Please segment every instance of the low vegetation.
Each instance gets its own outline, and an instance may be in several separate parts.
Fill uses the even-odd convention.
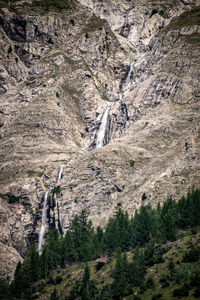
[[[34,244],[23,262],[18,263],[13,280],[11,284],[5,279],[0,281],[0,296],[4,295],[2,299],[58,299],[62,300],[85,299],[97,299],[101,300],[108,299],[172,299],[183,298],[194,299],[199,297],[200,271],[200,249],[199,245],[200,239],[199,227],[200,223],[200,190],[194,190],[176,202],[172,198],[166,200],[161,208],[160,204],[154,209],[149,205],[141,207],[139,211],[135,213],[134,217],[129,218],[128,213],[122,210],[121,203],[117,205],[114,215],[103,230],[101,227],[94,228],[85,210],[73,219],[70,226],[65,235],[60,235],[55,228],[49,231],[41,256],[37,251]]]
[[[48,11],[55,10],[55,9],[60,10],[58,11],[72,9],[74,6],[74,2],[69,0],[35,0],[37,1],[33,1],[32,5],[36,7],[39,7],[44,9]]]
[[[28,170],[27,172],[30,178],[31,177],[42,177],[44,173],[32,170]]]
[[[200,8],[198,7],[190,11],[185,12],[181,15],[173,20],[171,22],[166,28],[166,30],[176,30],[180,29],[184,27],[196,25],[200,25]]]

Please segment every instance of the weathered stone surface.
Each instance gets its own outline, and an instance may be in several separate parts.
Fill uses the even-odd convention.
[[[12,275],[18,259],[23,258],[32,243],[38,241],[45,192],[49,189],[49,202],[48,223],[55,221],[64,231],[69,225],[71,219],[84,208],[88,209],[94,224],[104,225],[119,201],[131,214],[143,204],[150,203],[154,205],[169,196],[178,198],[193,186],[199,187],[200,174],[199,169],[200,162],[199,113],[200,78],[199,69],[200,62],[199,23],[190,25],[180,23],[179,14],[200,5],[199,1],[164,1],[155,6],[152,1],[137,0],[133,3],[126,1],[99,1],[80,0],[73,9],[60,11],[52,8],[48,13],[39,7],[31,7],[31,1],[18,2],[0,10],[0,117],[0,156],[1,160],[0,173],[0,244],[1,250],[0,275],[8,274]],[[95,150],[96,141],[104,112],[109,106],[109,112],[105,134],[106,146]],[[58,182],[59,169],[64,164],[61,180]],[[53,194],[53,189],[59,185],[61,190]],[[142,201],[142,195],[145,191],[147,200]]]

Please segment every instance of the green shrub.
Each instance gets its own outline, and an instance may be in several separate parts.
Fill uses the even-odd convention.
[[[147,199],[147,197],[145,191],[142,195],[142,199],[143,201]]]
[[[190,286],[191,288],[200,286],[200,270],[198,266],[195,268],[193,268],[192,274],[190,276]]]
[[[68,0],[42,0],[38,1],[33,1],[33,6],[43,8],[47,11],[50,10],[54,10],[56,9],[60,11],[61,10],[67,10],[72,8],[73,6],[73,5],[72,1]]]
[[[200,287],[197,287],[194,292],[194,294],[193,294],[195,298],[200,298]]]
[[[36,177],[42,177],[43,175],[43,173],[42,172],[38,172],[33,170],[28,170],[27,172],[30,177],[34,176],[33,177],[35,176]]]
[[[71,18],[69,22],[73,27],[75,25],[75,21],[72,19]]]
[[[163,274],[161,277],[159,282],[162,284],[162,288],[165,288],[169,286],[170,285],[169,280],[170,280],[170,276],[167,274]]]
[[[175,267],[175,264],[173,260],[174,259],[170,259],[167,266],[170,271],[173,271]]]
[[[151,13],[150,18],[155,14],[157,14],[159,12],[155,9],[153,9]]]
[[[156,294],[152,296],[152,300],[156,300],[162,298],[162,293],[157,293],[159,294]]]
[[[54,279],[51,275],[48,277],[47,284],[54,285],[55,284],[55,280]]]
[[[0,299],[4,300],[5,298],[5,300],[10,298],[9,295],[10,297],[9,293],[10,295],[9,288],[9,278],[0,278]]]
[[[58,186],[55,186],[52,191],[52,194],[59,194],[61,192],[61,188],[59,184]]]
[[[58,295],[57,290],[54,288],[53,292],[51,293],[50,300],[57,300],[59,298]]]
[[[98,262],[95,267],[96,271],[98,271],[106,264],[103,262]]]
[[[185,253],[185,254],[182,261],[185,262],[197,262],[199,260],[200,256],[200,247],[198,246],[196,246],[192,244],[190,247],[191,247],[191,250]]]
[[[8,198],[8,203],[11,204],[19,202],[20,198],[20,196],[16,196],[10,193],[7,193],[6,195]]]
[[[57,284],[61,283],[63,279],[62,278],[62,277],[58,275],[58,277],[57,275],[55,281],[56,283]]]
[[[135,161],[134,160],[130,160],[129,163],[130,163],[130,167],[134,167],[135,163]]]
[[[12,49],[11,45],[10,45],[7,52],[9,55],[12,51]]]
[[[155,282],[152,276],[149,276],[146,281],[145,284],[147,289],[155,289]]]
[[[174,297],[178,297],[178,298],[190,296],[189,295],[188,287],[187,286],[183,286],[180,288],[174,289],[173,294]]]

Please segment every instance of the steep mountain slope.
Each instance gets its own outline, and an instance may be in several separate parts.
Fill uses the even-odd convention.
[[[199,234],[192,235],[191,234],[173,243],[164,245],[162,248],[163,254],[161,255],[162,261],[150,266],[147,270],[143,286],[133,289],[132,295],[130,295],[122,298],[127,299],[143,299],[147,300],[158,299],[199,299],[198,293],[194,291],[199,288],[194,288],[191,283],[188,283],[189,279],[198,282],[198,278],[197,263],[188,263],[184,262],[184,256],[191,251],[190,249],[199,242]],[[85,262],[68,266],[68,268],[52,275],[45,283],[38,285],[38,293],[35,295],[40,295],[37,299],[44,299],[44,297],[50,297],[50,296],[56,288],[59,299],[66,299],[69,294],[69,290],[75,282],[80,282],[84,275]],[[98,299],[112,299],[108,285],[113,283],[114,268],[116,265],[116,260],[112,258],[102,257],[94,261],[90,261],[88,265],[90,269],[90,279],[94,286],[101,290],[104,286],[104,291]],[[133,257],[132,253],[127,253],[130,263]],[[95,290],[91,283],[91,288],[95,294]],[[72,299],[79,299],[75,297]],[[99,271],[98,267],[101,267]],[[95,300],[97,298],[93,296]]]
[[[143,203],[156,203],[168,196],[178,197],[193,186],[198,187],[200,174],[199,140],[200,56],[200,1],[162,1],[158,3],[142,1],[108,1],[55,1],[53,7],[51,1],[20,1],[8,4],[0,1],[0,47],[1,59],[0,63],[1,139],[1,172],[0,225],[1,275],[12,273],[18,259],[24,256],[31,243],[38,240],[45,192],[49,190],[48,205],[48,221],[51,227],[54,224],[63,230],[67,228],[72,217],[84,208],[89,210],[91,218],[95,224],[105,224],[117,203],[122,201],[123,207],[132,213]],[[107,146],[95,149],[103,118],[105,122],[102,134],[102,144]],[[58,176],[61,165],[63,167],[62,176]]]

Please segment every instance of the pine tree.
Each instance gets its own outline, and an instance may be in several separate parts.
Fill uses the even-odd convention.
[[[176,237],[177,225],[176,227],[177,212],[176,205],[175,201],[170,198],[165,201],[161,210],[160,219],[160,229],[162,233],[166,240],[174,240]]]
[[[9,278],[0,278],[0,299],[4,300],[8,300],[11,299],[10,291],[9,282]]]
[[[113,299],[122,299],[122,297],[131,293],[131,288],[129,284],[129,266],[126,253],[122,254],[121,249],[119,249],[117,255],[115,267],[113,273],[113,275],[114,281],[112,285],[113,295]]]
[[[78,256],[76,251],[75,248],[72,232],[68,230],[65,235],[61,242],[61,254],[62,262],[63,266],[68,263],[71,263],[78,260]]]
[[[84,272],[82,280],[82,287],[84,288],[88,288],[88,286],[90,279],[90,271],[88,265],[87,263],[84,269]]]
[[[57,300],[59,298],[58,295],[56,288],[55,287],[52,293],[51,292],[50,300]]]
[[[40,264],[40,259],[39,254],[35,247],[35,245],[33,245],[32,249],[31,247],[30,256],[30,260],[31,276],[31,281],[35,281],[39,278],[41,273]]]
[[[81,299],[84,300],[88,300],[90,299],[89,292],[90,275],[90,271],[87,263],[84,269],[83,277],[81,283]]]
[[[84,288],[82,292],[81,300],[90,300],[91,299],[88,292],[87,288]]]
[[[130,281],[133,286],[139,286],[143,281],[146,273],[145,258],[143,249],[139,249],[137,246],[134,251],[133,260],[133,261],[134,262],[130,263],[129,268]]]
[[[88,214],[85,209],[84,211],[83,209],[80,216],[75,216],[75,217],[72,221],[70,228],[73,237],[74,245],[78,255],[78,259],[81,261],[86,261],[92,259],[95,255],[95,251],[94,246],[92,242],[94,234],[94,229],[91,221],[88,221]]]
[[[12,293],[12,294],[16,296],[20,296],[24,289],[26,288],[27,284],[26,279],[26,275],[25,275],[22,263],[19,261],[16,268],[14,275],[14,279],[11,285]]]

